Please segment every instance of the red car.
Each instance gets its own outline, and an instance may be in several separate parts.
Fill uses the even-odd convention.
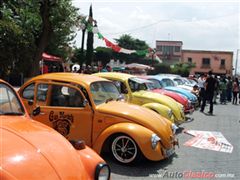
[[[184,112],[185,114],[189,114],[190,112],[190,114],[194,111],[194,107],[191,105],[191,101],[190,103],[187,98],[184,97],[177,93],[163,89],[159,86],[158,87],[159,83],[156,83],[158,84],[152,82],[152,80],[150,77],[146,76],[140,76],[140,78],[148,80],[151,80],[151,81],[146,81],[146,85],[148,89],[149,90],[153,92],[154,92],[165,95],[172,98],[173,99],[184,106]]]

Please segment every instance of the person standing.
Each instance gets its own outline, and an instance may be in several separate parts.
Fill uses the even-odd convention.
[[[219,81],[217,76],[215,74],[215,79],[216,83],[214,92],[213,103],[216,104],[217,104],[217,97],[219,93]]]
[[[220,93],[220,103],[222,104],[226,104],[226,97],[227,87],[227,83],[225,77],[222,77],[219,85]]]
[[[203,74],[202,73],[198,79],[199,94],[199,107],[201,107],[201,102],[202,102],[205,95],[205,86],[206,76]]]
[[[227,101],[230,102],[231,102],[232,96],[232,92],[233,84],[232,80],[230,76],[228,76],[227,79],[228,80],[227,83],[227,91],[226,89]]]
[[[214,91],[216,83],[216,81],[212,74],[212,71],[209,71],[208,76],[206,80],[205,87],[205,95],[203,99],[203,103],[202,103],[200,112],[204,112],[205,107],[206,105],[206,101],[208,100],[210,104],[209,112],[208,112],[211,116],[213,113],[213,101]]]
[[[236,77],[233,84],[233,99],[232,104],[237,104],[237,95],[239,92],[239,82],[237,77]],[[239,97],[240,99],[240,94]]]

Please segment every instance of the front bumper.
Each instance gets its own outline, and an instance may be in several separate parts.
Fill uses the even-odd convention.
[[[195,110],[193,106],[192,108],[188,109],[185,109],[184,113],[187,114],[192,114],[194,111]]]

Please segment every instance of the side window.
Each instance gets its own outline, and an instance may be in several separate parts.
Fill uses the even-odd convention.
[[[25,99],[29,100],[33,100],[34,98],[34,90],[35,84],[33,84],[35,83],[31,84],[24,89],[22,93],[22,97]]]
[[[51,99],[50,106],[54,106],[71,107],[84,107],[83,105],[83,101],[84,99],[81,94],[77,89],[66,86],[58,85],[52,85],[51,95]]]
[[[46,84],[39,84],[37,88],[37,101],[45,102],[47,97],[48,87],[48,85]]]
[[[126,85],[122,82],[118,81],[113,81],[113,82],[119,91],[119,92],[123,94],[127,94],[128,93]]]
[[[83,87],[79,85],[78,86],[83,94],[86,98],[87,99],[89,104],[91,105],[91,102],[89,97],[88,94],[87,90]]]

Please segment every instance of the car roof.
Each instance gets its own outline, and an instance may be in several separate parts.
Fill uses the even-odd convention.
[[[173,80],[167,76],[162,76],[156,75],[154,76],[148,76],[149,78],[147,79],[156,79],[160,81],[164,79],[168,79]]]
[[[33,78],[30,81],[42,80],[51,81],[51,80],[56,81],[62,82],[62,81],[75,83],[78,84],[90,85],[92,82],[101,81],[109,81],[105,79],[100,77],[94,76],[88,74],[70,73],[48,73],[46,74],[40,75]]]
[[[132,77],[136,77],[136,76],[129,74],[125,73],[113,72],[102,72],[100,73],[96,73],[96,75],[98,75],[102,77],[107,77],[115,79],[119,79],[126,80]]]

